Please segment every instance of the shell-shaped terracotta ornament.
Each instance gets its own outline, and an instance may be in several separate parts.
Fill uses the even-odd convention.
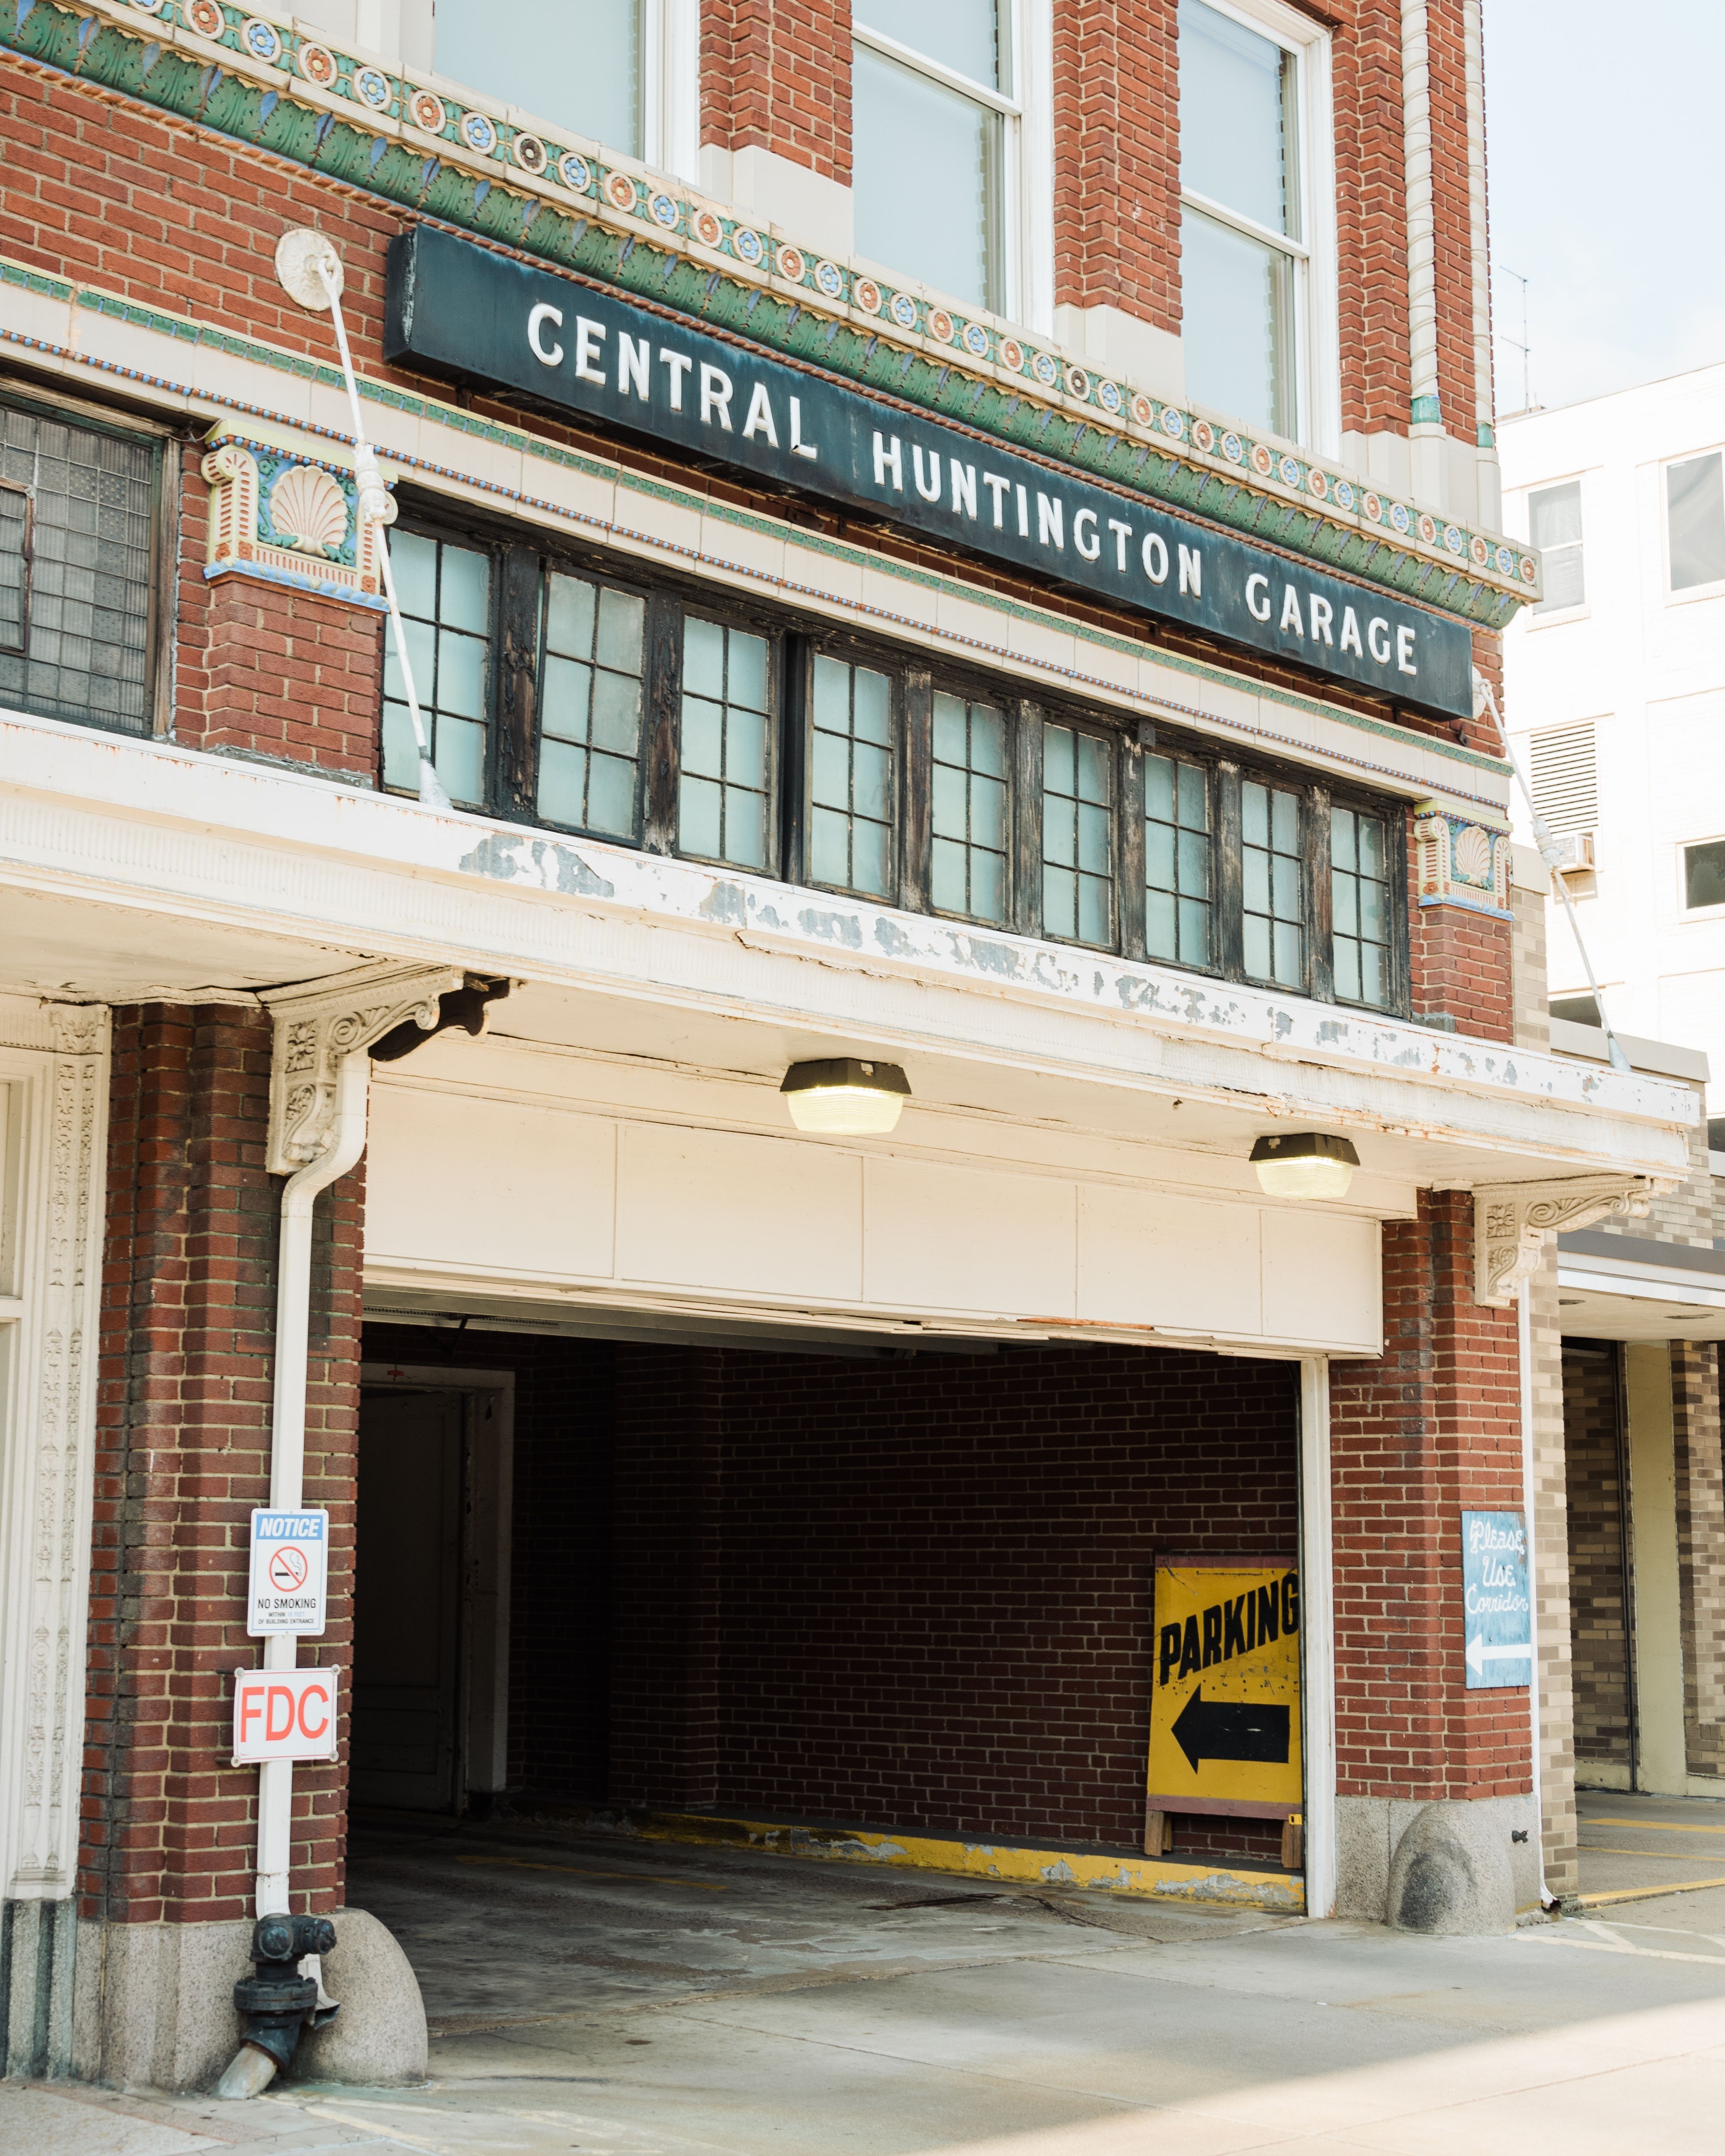
[[[269,490],[270,516],[279,542],[295,550],[322,555],[337,552],[346,538],[349,511],[341,487],[330,474],[311,465],[290,466],[279,475]]]
[[[1452,860],[1456,875],[1476,886],[1485,886],[1491,881],[1492,865],[1492,845],[1489,834],[1478,826],[1468,825],[1455,834],[1453,843]]]

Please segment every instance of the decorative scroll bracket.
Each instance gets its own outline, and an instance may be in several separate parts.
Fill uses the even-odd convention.
[[[1547,1237],[1560,1231],[1579,1229],[1605,1218],[1645,1215],[1653,1196],[1666,1194],[1678,1186],[1672,1178],[1627,1178],[1619,1175],[1479,1186],[1475,1188],[1476,1301],[1489,1307],[1512,1307],[1520,1288],[1538,1265]]]
[[[386,964],[312,988],[265,992],[262,998],[274,1020],[267,1166],[271,1173],[290,1175],[325,1153],[334,1140],[337,1081],[341,1061],[410,1019],[429,1032],[439,1023],[440,996],[465,985],[465,968]]]

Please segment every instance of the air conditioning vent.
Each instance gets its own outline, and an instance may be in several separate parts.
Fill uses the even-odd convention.
[[[1557,858],[1553,864],[1558,873],[1567,875],[1592,870],[1595,868],[1594,834],[1590,830],[1579,830],[1553,834],[1553,850]]]
[[[1551,829],[1560,834],[1592,833],[1597,824],[1599,801],[1594,721],[1589,721],[1533,733],[1528,740],[1530,790],[1538,813]]]

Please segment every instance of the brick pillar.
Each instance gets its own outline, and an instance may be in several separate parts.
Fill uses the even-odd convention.
[[[1395,1845],[1419,1807],[1497,1802],[1497,1819],[1478,1814],[1456,1823],[1457,1833],[1498,1835],[1514,1852],[1518,1902],[1532,1900],[1532,1845],[1510,1845],[1510,1833],[1530,1828],[1531,1748],[1527,1689],[1466,1690],[1460,1514],[1463,1509],[1519,1510],[1523,1501],[1516,1313],[1485,1308],[1472,1301],[1472,1201],[1466,1194],[1422,1194],[1418,1219],[1384,1229],[1385,1352],[1381,1362],[1334,1364],[1331,1375],[1338,1802],[1341,1854],[1338,1914],[1383,1917]]]
[[[721,1495],[724,1358],[722,1350],[619,1347],[616,1352],[614,1577],[615,1641],[608,1793],[613,1802],[681,1810],[712,1808],[719,1800],[721,1567],[719,1507]]]
[[[201,471],[202,448],[182,452],[180,613],[176,735],[189,747],[239,750],[268,759],[343,773],[374,784],[379,774],[383,615],[372,608],[239,574],[204,578],[210,489]]]
[[[733,151],[760,147],[848,187],[851,179],[850,71],[852,22],[849,0],[823,6],[812,0],[711,0],[701,10],[701,142]]]
[[[1346,270],[1340,281],[1338,322],[1343,428],[1349,433],[1406,434],[1409,365],[1400,0],[1360,0],[1351,29],[1338,31],[1332,48],[1338,252]]]
[[[172,2019],[198,1988],[186,1957],[208,1955],[238,1975],[254,1883],[258,1769],[231,1765],[231,1672],[261,1661],[260,1643],[246,1636],[244,1596],[249,1509],[267,1500],[279,1182],[264,1170],[271,1034],[268,1017],[250,1009],[150,1005],[115,1012],[80,1912],[108,1929],[97,1950],[105,1998],[102,2057],[85,2066],[106,2076],[188,2086],[208,2064],[198,2046],[232,2042],[231,2025],[176,2028]],[[356,1171],[323,1199],[314,1265],[304,1494],[331,1512],[329,1631],[300,1645],[300,1661],[341,1666],[344,1756],[352,1604],[363,1175]],[[346,1758],[295,1768],[292,1866],[295,1909],[331,1910],[343,1899]]]

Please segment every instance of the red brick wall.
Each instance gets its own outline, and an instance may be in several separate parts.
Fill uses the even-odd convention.
[[[1410,361],[1400,15],[1396,0],[1361,0],[1353,28],[1338,33],[1333,53],[1337,243],[1342,267],[1338,309],[1343,427],[1351,431],[1406,433],[1409,421]]]
[[[708,1351],[618,1350],[615,1563],[619,1650],[610,1794],[618,1801],[716,1804],[809,1818],[1133,1846],[1141,1842],[1153,1643],[1152,1567],[1155,1550],[1289,1553],[1296,1545],[1295,1376],[1286,1364],[1101,1347],[892,1362]]]
[[[203,452],[193,448],[182,454],[182,536],[175,737],[191,747],[236,749],[374,779],[378,773],[383,616],[377,612],[239,574],[205,578],[210,494],[199,470]]]
[[[701,11],[701,141],[733,150],[759,146],[847,186],[852,170],[850,100],[851,10],[847,0],[705,0]]]
[[[1514,1041],[1512,921],[1450,903],[1421,904],[1418,899],[1419,875],[1416,844],[1410,825],[1408,853],[1410,1001],[1415,1017],[1448,1019],[1458,1032],[1507,1043]]]
[[[1517,1794],[1530,1788],[1528,1696],[1525,1689],[1466,1691],[1459,1517],[1462,1509],[1521,1509],[1523,1498],[1515,1312],[1482,1308],[1472,1301],[1472,1199],[1465,1194],[1422,1194],[1418,1220],[1384,1227],[1385,1353],[1380,1363],[1335,1363],[1331,1369],[1338,1794],[1430,1799]]]
[[[1174,6],[1122,8],[1118,0],[1070,0],[1053,11],[1055,300],[1084,308],[1107,305],[1176,334],[1180,322],[1177,13]]]
[[[231,1766],[231,1673],[262,1660],[244,1629],[249,1511],[266,1499],[279,1182],[264,1171],[270,1033],[263,1014],[234,1008],[149,1006],[115,1011],[80,1892],[85,1913],[118,1922],[203,1921],[249,1915],[255,1870],[256,1768]],[[346,1666],[351,1651],[355,1425],[363,1172],[356,1170],[319,1204],[307,1403],[305,1502],[331,1508],[330,1628],[322,1640],[301,1643],[300,1661]],[[295,1768],[292,1863],[295,1907],[334,1908],[342,1898],[346,1774],[344,1696],[342,1761]]]

